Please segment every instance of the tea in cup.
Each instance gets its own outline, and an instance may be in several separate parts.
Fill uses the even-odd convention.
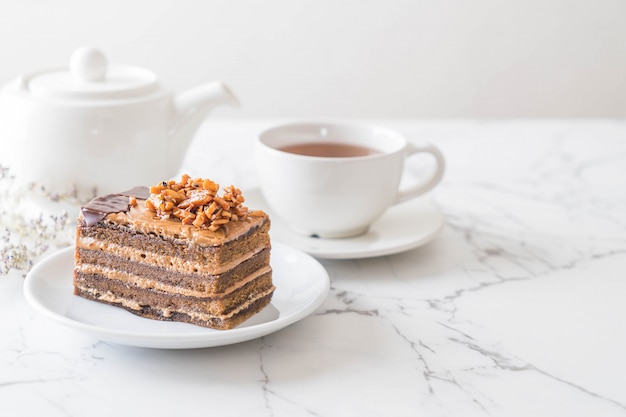
[[[445,168],[444,158],[439,150],[431,144],[414,145],[410,143],[399,133],[384,127],[362,124],[316,123],[294,123],[271,128],[261,133],[255,140],[255,155],[261,190],[269,207],[290,229],[299,234],[324,238],[341,238],[355,236],[366,232],[371,224],[380,217],[390,206],[422,195],[440,182]],[[416,180],[404,189],[400,187],[406,158],[419,153],[431,154],[436,163],[426,179]]]

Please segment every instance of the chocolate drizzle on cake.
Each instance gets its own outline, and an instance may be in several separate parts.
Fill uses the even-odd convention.
[[[144,186],[137,186],[129,190],[117,194],[130,197],[136,197],[136,198],[144,200],[149,198],[150,196],[150,192],[148,187]]]
[[[94,198],[84,206],[81,207],[81,211],[84,217],[87,226],[92,226],[105,218],[108,214],[129,211],[130,207],[129,197],[135,197],[141,199],[147,199],[150,195],[149,188],[140,186],[117,194],[111,194]]]

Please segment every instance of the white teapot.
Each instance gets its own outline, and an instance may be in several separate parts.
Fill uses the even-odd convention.
[[[81,47],[73,53],[68,68],[48,70],[24,74],[3,87],[0,93],[0,164],[8,167],[19,183],[33,183],[43,186],[49,193],[65,193],[73,189],[83,198],[99,193],[119,192],[137,185],[148,185],[173,177],[179,168],[190,140],[210,109],[219,104],[238,105],[237,100],[226,86],[219,82],[207,83],[175,95],[163,87],[154,73],[143,68],[121,65],[109,65],[103,54],[95,48]]]

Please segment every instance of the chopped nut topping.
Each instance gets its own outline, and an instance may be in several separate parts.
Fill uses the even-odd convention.
[[[164,181],[150,188],[151,195],[145,202],[146,207],[162,219],[177,218],[184,224],[215,231],[232,221],[244,220],[249,216],[260,216],[263,212],[255,211],[251,212],[242,204],[245,200],[240,190],[232,185],[224,189],[222,195],[218,195],[219,185],[210,180],[199,178],[193,179],[185,173],[179,183],[174,180]]]

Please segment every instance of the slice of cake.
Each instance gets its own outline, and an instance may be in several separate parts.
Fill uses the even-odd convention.
[[[180,182],[170,181],[148,188],[138,187],[128,191],[96,198],[81,208],[77,224],[74,279],[74,293],[85,298],[121,307],[139,316],[160,320],[186,322],[217,329],[233,328],[261,310],[270,302],[274,289],[270,259],[269,218],[265,212],[251,211],[243,205],[244,199],[239,189],[231,186],[219,193],[219,186],[210,180],[196,179],[184,175]]]

